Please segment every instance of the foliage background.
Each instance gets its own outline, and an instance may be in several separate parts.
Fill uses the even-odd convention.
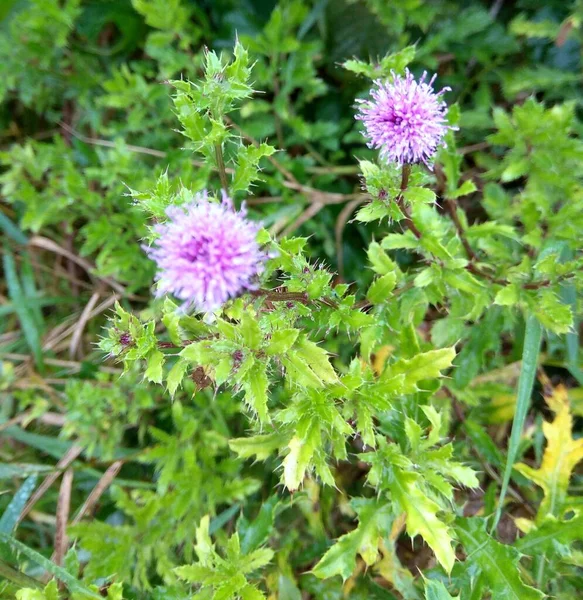
[[[581,587],[580,442],[582,400],[577,319],[579,236],[581,229],[581,1],[383,1],[5,0],[0,7],[0,216],[4,277],[1,290],[0,523],[0,588],[5,598],[35,599],[65,597],[186,598],[197,576],[185,566],[199,560],[223,582],[245,574],[253,585],[237,582],[215,596],[253,598],[258,589],[276,598],[503,598],[574,597]],[[251,213],[275,237],[302,236],[310,241],[281,247],[309,259],[313,299],[330,292],[330,284],[349,283],[359,303],[387,297],[383,287],[369,285],[397,267],[404,275],[405,298],[378,309],[388,328],[368,342],[377,376],[392,352],[400,360],[455,345],[457,353],[453,369],[448,362],[426,377],[432,384],[402,392],[398,406],[374,413],[387,431],[403,416],[419,424],[419,438],[433,427],[452,440],[453,457],[478,472],[479,486],[472,490],[467,473],[457,478],[451,504],[442,504],[432,529],[447,528],[461,545],[450,577],[436,560],[426,536],[407,537],[401,517],[377,502],[365,482],[368,470],[387,448],[366,459],[372,443],[360,432],[331,463],[335,485],[324,485],[322,472],[298,476],[293,495],[280,484],[282,458],[263,448],[256,452],[235,442],[260,432],[237,392],[205,383],[206,374],[195,371],[171,399],[154,366],[135,361],[126,374],[96,346],[117,301],[122,322],[133,311],[145,324],[171,312],[168,305],[150,298],[154,269],[141,248],[150,218],[184,189],[220,188],[215,166],[189,133],[169,80],[198,81],[203,75],[207,48],[232,56],[236,37],[250,53],[254,98],[243,99],[226,123],[247,144],[266,141],[280,151],[260,161],[261,176],[247,192],[256,167],[252,160],[235,199],[247,198]],[[376,200],[389,177],[375,171],[376,153],[367,149],[354,116],[354,99],[366,95],[372,78],[409,65],[417,75],[427,68],[453,90],[446,96],[459,129],[437,161],[433,176],[419,175],[417,191],[426,184],[437,196],[437,211],[415,214],[444,246],[456,235],[445,213],[450,200],[459,204],[470,244],[503,274],[505,283],[441,280],[451,267],[433,244],[418,255],[396,237],[404,228],[364,203],[363,187]],[[525,315],[545,327],[542,353],[533,350],[538,383],[521,394],[531,407],[515,444],[519,456],[496,535],[487,535],[483,518],[495,514],[504,473],[525,337]],[[302,322],[334,357],[334,368],[347,376],[357,337],[369,322],[350,306],[337,319],[346,329],[326,336],[327,312]],[[429,478],[429,458],[412,455],[410,441],[395,434],[415,472]],[[145,345],[170,339],[163,327],[153,325]],[[408,493],[422,507],[425,490],[417,480]],[[274,402],[285,403],[286,389],[272,389]],[[224,558],[209,551],[208,530]],[[442,419],[422,413],[420,405],[434,407]],[[320,265],[336,274],[329,282]]]

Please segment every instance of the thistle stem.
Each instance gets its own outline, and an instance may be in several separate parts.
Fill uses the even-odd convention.
[[[400,192],[396,199],[397,204],[404,217],[407,228],[414,234],[417,239],[421,239],[422,234],[413,221],[409,209],[404,200],[403,194],[408,186],[411,169],[411,164],[403,164],[400,188]]]
[[[221,144],[217,143],[215,146],[215,155],[222,189],[226,192],[228,191],[228,182],[224,160],[222,148]]]

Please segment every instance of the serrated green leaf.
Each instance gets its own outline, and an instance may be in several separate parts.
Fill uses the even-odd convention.
[[[257,460],[265,460],[282,446],[286,445],[286,441],[285,437],[278,433],[272,433],[270,434],[260,435],[243,438],[237,438],[229,440],[229,447],[241,458],[250,458],[255,456]]]
[[[564,520],[560,520],[550,516],[546,517],[539,526],[534,528],[522,537],[517,539],[513,546],[522,553],[533,556],[539,556],[545,552],[553,551],[556,543],[563,544],[569,544],[583,539],[583,515],[577,515],[570,519]]]
[[[494,302],[495,304],[505,306],[513,306],[518,302],[520,289],[517,284],[510,284],[503,288],[498,291],[495,297]]]
[[[381,381],[391,379],[399,375],[404,375],[403,386],[403,393],[412,393],[418,390],[417,385],[419,381],[441,377],[441,371],[450,367],[456,355],[455,349],[453,347],[435,350],[419,354],[410,359],[401,359],[388,366],[382,376]]]
[[[272,355],[285,354],[294,344],[298,337],[299,331],[298,329],[281,329],[273,332],[265,350],[267,354]]]
[[[356,567],[356,556],[360,555],[368,567],[372,566],[378,559],[378,547],[381,540],[390,530],[392,523],[391,508],[389,504],[381,504],[374,500],[359,499],[356,509],[358,514],[358,525],[354,530],[340,537],[335,543],[324,555],[312,571],[317,577],[324,579],[341,575],[344,581],[352,575]]]
[[[393,271],[374,280],[367,292],[367,299],[373,304],[380,304],[388,299],[396,284],[397,277],[395,272]]]
[[[178,388],[182,383],[186,372],[189,367],[189,363],[183,360],[179,359],[169,372],[167,378],[167,388],[172,398],[175,394]]]
[[[259,349],[263,337],[256,317],[247,312],[244,312],[241,318],[240,328],[239,329],[243,339],[244,344],[251,350],[255,350]]]
[[[413,203],[426,203],[424,204],[434,203],[436,199],[436,196],[434,191],[428,188],[420,187],[410,187],[403,191],[403,196],[408,202]]]
[[[302,335],[296,345],[296,351],[299,356],[304,359],[319,379],[327,383],[335,383],[338,379],[337,375],[329,361],[328,354],[324,349],[308,339],[308,338]]]
[[[382,276],[392,273],[396,270],[396,264],[384,251],[379,243],[373,241],[369,246],[367,252],[368,259],[376,273]]]
[[[318,446],[321,442],[321,436],[320,431],[316,424],[312,423],[302,437],[294,436],[288,444],[288,452],[283,462],[283,482],[289,491],[294,491],[298,489],[302,483],[306,472],[310,465],[314,454]]]
[[[471,557],[472,563],[478,566],[486,578],[492,593],[493,598],[504,598],[510,600],[536,600],[544,598],[544,594],[538,590],[525,584],[521,579],[517,566],[520,555],[516,549],[508,545],[499,543],[486,532],[486,523],[484,519],[474,517],[458,519],[456,529],[467,555]]]
[[[164,354],[158,350],[154,350],[146,357],[147,367],[144,376],[146,379],[155,383],[162,383],[163,375],[163,367],[165,359]]]
[[[449,574],[455,562],[455,553],[452,544],[452,533],[446,524],[438,518],[437,514],[440,510],[439,506],[420,489],[419,482],[420,475],[399,470],[395,470],[391,490],[391,496],[398,502],[400,507],[406,514],[407,533],[412,537],[420,534],[434,552],[438,561]]]
[[[264,362],[255,361],[253,365],[242,380],[242,385],[245,392],[245,401],[257,415],[260,421],[264,422],[269,420],[267,408],[268,395],[267,394],[269,383],[267,375],[267,366]]]

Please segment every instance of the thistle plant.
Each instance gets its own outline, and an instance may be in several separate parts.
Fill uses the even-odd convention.
[[[180,149],[163,155],[169,167],[129,180],[130,166],[114,172],[119,194],[132,218],[121,227],[133,247],[120,272],[129,288],[117,293],[98,349],[112,372],[66,384],[61,400],[65,408],[61,439],[71,456],[91,459],[87,480],[102,466],[103,475],[66,530],[74,546],[49,560],[12,536],[17,510],[25,510],[36,480],[24,484],[0,520],[0,538],[8,546],[0,570],[18,578],[5,564],[18,551],[62,582],[23,586],[20,600],[51,600],[88,597],[167,599],[349,598],[567,598],[580,584],[578,544],[583,534],[576,470],[583,456],[574,416],[582,414],[578,394],[548,377],[544,368],[556,368],[583,386],[577,332],[583,261],[579,241],[583,218],[583,147],[574,102],[546,105],[531,97],[488,113],[494,134],[472,131],[472,155],[456,146],[465,133],[461,93],[445,62],[430,76],[431,52],[407,46],[372,63],[352,58],[341,65],[356,91],[347,122],[309,122],[309,103],[329,100],[317,63],[322,45],[302,36],[322,15],[301,1],[280,3],[257,36],[237,39],[231,52],[193,51],[205,36],[205,22],[195,36],[189,28],[199,12],[186,3],[132,2],[149,25],[148,52],[156,59],[164,85],[150,91],[169,113],[153,126],[178,128]],[[35,147],[12,152],[12,166],[2,177],[7,197],[16,189],[17,173],[26,172],[24,192],[46,180],[49,192],[61,198],[73,187],[67,176],[74,149],[63,149],[64,166],[35,171]],[[110,110],[132,81],[139,90],[141,72],[115,74],[101,102]],[[26,388],[15,396],[30,415],[55,416]],[[370,12],[397,29],[401,8],[370,1]],[[86,215],[88,253],[99,236],[97,211]],[[14,435],[54,454],[57,445],[19,430]],[[109,255],[96,262],[101,285],[111,284]],[[532,419],[535,382],[538,378],[545,414]],[[14,290],[21,286],[11,253],[4,268]],[[23,220],[35,228],[38,198],[23,208]],[[515,29],[540,34],[545,23],[516,21]],[[62,484],[56,525],[63,533],[63,500],[72,491]],[[343,234],[356,231],[345,262]],[[422,30],[425,18],[415,7],[407,9]],[[111,485],[101,511],[95,499]],[[145,288],[131,282],[133,266]],[[333,165],[340,147],[345,164]]]
[[[170,394],[175,394],[185,376],[201,369],[209,385],[239,392],[248,417],[248,435],[229,440],[230,448],[242,459],[266,460],[274,454],[282,484],[290,492],[301,490],[310,482],[337,487],[336,466],[356,456],[366,473],[363,495],[350,500],[359,520],[355,530],[340,537],[312,569],[314,576],[351,578],[359,557],[369,568],[379,564],[388,532],[400,523],[410,537],[421,536],[448,577],[455,573],[456,589],[472,589],[471,563],[456,563],[456,546],[467,534],[467,527],[480,527],[478,517],[456,524],[455,487],[479,488],[478,473],[459,459],[446,431],[451,399],[463,390],[464,368],[451,371],[456,359],[455,344],[472,332],[463,323],[489,321],[496,305],[509,311],[514,303],[529,314],[529,300],[540,294],[554,303],[554,285],[576,275],[573,263],[542,271],[535,266],[524,278],[488,262],[507,247],[513,259],[517,233],[511,225],[470,225],[455,200],[475,189],[466,182],[460,185],[454,133],[457,127],[442,96],[450,88],[434,91],[435,76],[416,79],[408,69],[403,76],[390,69],[387,80],[376,80],[369,99],[360,99],[358,115],[369,147],[379,150],[379,163],[361,160],[366,202],[355,218],[365,222],[387,218],[403,227],[368,247],[368,258],[376,275],[366,292],[333,282],[333,272],[311,264],[303,254],[307,239],[295,238],[274,239],[224,202],[217,204],[200,195],[190,204],[187,191],[179,191],[166,209],[166,220],[154,227],[155,242],[148,254],[158,263],[158,295],[170,293],[187,307],[215,311],[216,321],[209,322],[176,313],[176,305],[167,300],[162,310],[171,342],[157,341],[155,381],[166,381]],[[209,157],[227,156],[216,163],[220,185],[238,189],[237,176],[253,148],[231,138],[226,125],[219,124],[221,137],[240,147],[211,152],[210,138],[218,116],[213,106],[228,105],[219,94],[247,87],[246,53],[238,46],[233,64],[226,65],[211,53],[207,57],[206,80],[200,84],[180,83],[176,99],[187,138],[209,132],[196,143],[196,149]],[[439,212],[430,169],[440,156],[446,177],[449,218]],[[435,324],[429,342],[416,329],[431,305],[445,306],[450,315]],[[389,252],[399,248],[415,252],[423,258],[417,269],[403,271]],[[560,333],[571,325],[569,307],[545,314],[547,326]],[[106,349],[118,340],[127,316],[119,309]],[[525,597],[541,597],[541,593],[519,578],[512,585]],[[486,568],[479,567],[484,588],[500,589]],[[327,351],[347,344],[356,349],[336,359]],[[212,99],[193,92],[214,85]],[[509,287],[516,290],[516,303],[506,302]],[[120,349],[119,358],[127,362],[133,350]],[[197,115],[194,132],[186,115]],[[262,247],[267,244],[273,249],[268,259]],[[156,329],[154,322],[143,325],[148,332]],[[236,175],[229,183],[225,166]],[[446,372],[454,373],[453,380],[442,379]],[[157,204],[154,194],[144,206]],[[207,581],[196,574],[190,581]]]

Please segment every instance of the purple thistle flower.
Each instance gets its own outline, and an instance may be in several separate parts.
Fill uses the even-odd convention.
[[[245,290],[254,289],[257,277],[262,271],[267,255],[262,252],[256,239],[259,226],[247,220],[244,205],[239,213],[235,211],[231,201],[224,192],[222,203],[208,201],[206,191],[195,195],[194,200],[184,205],[167,207],[168,222],[154,226],[154,231],[159,234],[154,246],[146,249],[149,256],[157,265],[158,296],[169,292],[184,302],[183,308],[194,307],[201,311],[212,311],[221,306],[229,299],[237,296]]]
[[[429,82],[425,84],[426,71],[418,83],[414,78],[407,68],[404,78],[392,72],[392,82],[375,81],[376,88],[371,89],[372,100],[357,100],[360,104],[359,114],[355,118],[363,122],[369,147],[380,149],[380,156],[386,160],[402,164],[418,163],[422,162],[430,168],[429,161],[440,145],[445,145],[442,139],[449,129],[457,129],[446,124],[446,103],[441,100],[441,95],[451,89],[447,87],[436,93],[432,86],[436,76],[434,75]]]

